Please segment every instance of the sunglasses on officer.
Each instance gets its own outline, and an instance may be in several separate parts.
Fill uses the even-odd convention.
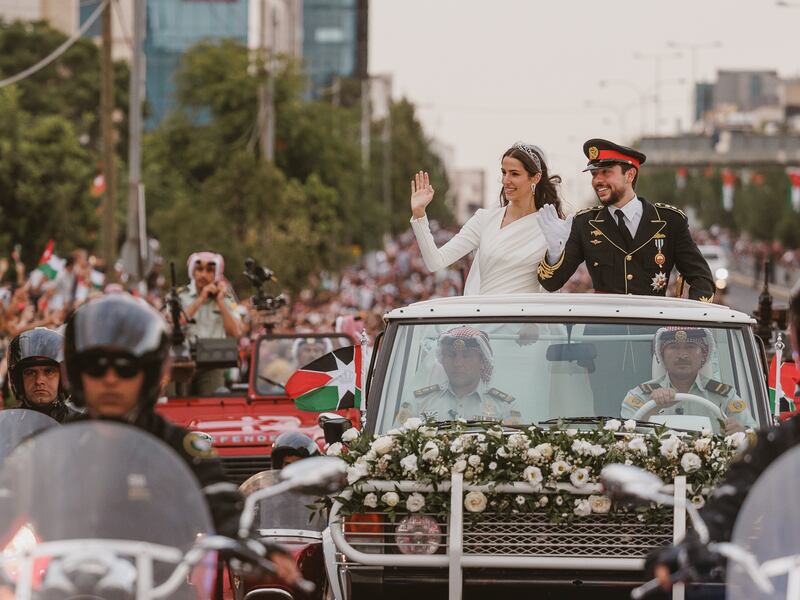
[[[134,377],[142,371],[142,365],[136,358],[125,355],[120,355],[96,354],[83,357],[81,361],[81,371],[86,375],[93,378],[101,378],[105,376],[109,368],[113,369],[118,377],[125,379],[130,379]]]

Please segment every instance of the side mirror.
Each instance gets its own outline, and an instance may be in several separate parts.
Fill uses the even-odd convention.
[[[640,468],[629,465],[619,464],[610,464],[603,468],[600,475],[601,482],[607,494],[611,499],[618,500],[633,499],[649,501],[655,501],[665,504],[672,504],[672,497],[663,493],[664,482],[657,476]]]
[[[316,495],[323,495],[340,492],[345,486],[347,465],[343,460],[333,457],[310,457],[285,466],[280,472],[279,477],[281,481],[287,484],[293,491],[305,494]]]
[[[329,444],[340,442],[344,432],[352,427],[350,420],[334,413],[324,413],[319,416],[318,422],[319,426],[323,429],[325,441]]]

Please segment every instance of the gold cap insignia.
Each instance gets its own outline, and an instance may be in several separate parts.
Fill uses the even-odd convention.
[[[683,343],[687,341],[688,340],[688,336],[685,330],[678,330],[675,334],[675,341],[679,343]]]
[[[599,155],[599,151],[595,146],[591,146],[588,150],[588,156],[590,160],[596,160]]]
[[[462,350],[465,348],[466,344],[464,340],[460,339],[455,339],[452,344],[452,348],[455,350]]]

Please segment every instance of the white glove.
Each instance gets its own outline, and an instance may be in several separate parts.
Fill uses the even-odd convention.
[[[573,215],[562,220],[559,216],[555,206],[551,204],[546,204],[540,211],[539,223],[545,239],[548,250],[547,261],[557,261],[563,251],[571,230]]]

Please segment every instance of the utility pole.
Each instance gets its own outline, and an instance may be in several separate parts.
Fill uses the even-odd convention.
[[[654,61],[654,123],[653,135],[659,136],[661,115],[661,86],[662,82],[661,67],[663,59],[678,59],[683,55],[679,52],[657,52],[649,53],[635,52],[633,58],[640,59],[648,59]]]
[[[111,21],[113,0],[103,10],[101,23],[102,33],[101,62],[101,96],[100,100],[103,172],[106,187],[103,202],[102,237],[102,251],[106,266],[106,276],[108,282],[114,279],[114,268],[116,261],[116,183],[114,159],[114,137],[112,120],[113,104],[112,26]]]
[[[262,159],[267,162],[274,162],[275,156],[275,108],[274,103],[275,89],[274,72],[273,74],[274,63],[272,59],[275,49],[277,34],[277,16],[272,6],[270,23],[272,28],[271,41],[271,47],[268,48],[266,31],[268,19],[267,10],[268,0],[261,0],[260,5],[261,11],[260,20],[260,38],[259,45],[263,71],[258,93],[259,108],[258,113],[259,147]]]
[[[129,169],[126,241],[123,253],[127,271],[134,281],[139,281],[145,277],[145,266],[148,256],[144,187],[141,181],[141,154],[142,110],[144,82],[144,62],[143,41],[146,18],[146,0],[133,0],[133,51],[129,87],[130,102],[129,111]]]

